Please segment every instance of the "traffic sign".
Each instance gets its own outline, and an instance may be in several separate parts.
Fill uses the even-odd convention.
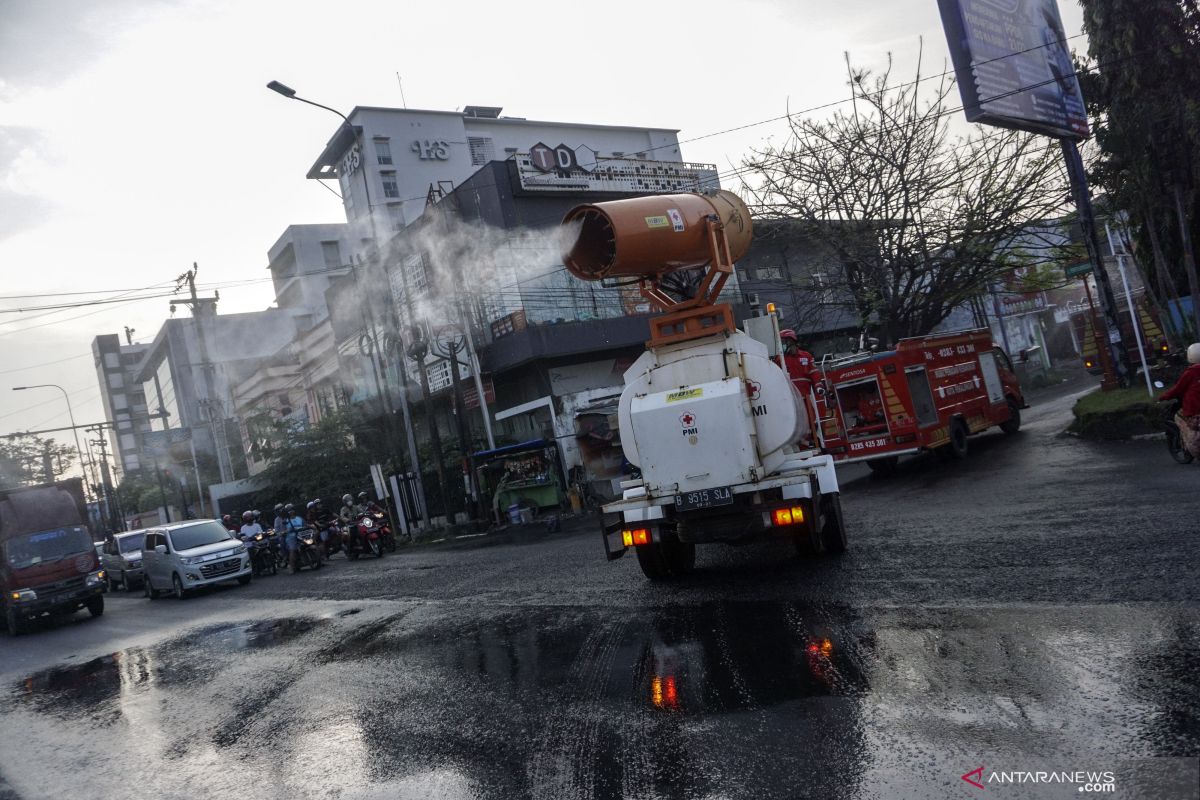
[[[1090,273],[1094,270],[1090,261],[1085,260],[1065,266],[1064,271],[1066,278],[1072,278],[1081,277]]]

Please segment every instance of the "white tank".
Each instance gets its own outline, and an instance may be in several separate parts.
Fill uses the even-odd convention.
[[[802,400],[784,371],[768,358],[766,346],[740,331],[648,350],[624,373],[625,386],[618,409],[622,446],[628,460],[639,467],[648,492],[657,495],[754,482],[780,469],[786,458],[785,451],[809,433],[809,424]]]

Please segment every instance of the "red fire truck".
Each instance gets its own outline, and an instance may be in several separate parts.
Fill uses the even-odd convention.
[[[816,410],[818,445],[838,462],[865,461],[874,471],[891,471],[900,456],[939,448],[959,458],[966,457],[968,436],[998,426],[1008,434],[1019,430],[1021,409],[1028,407],[1008,356],[994,344],[987,329],[904,339],[892,351],[863,353],[836,359],[825,359],[814,377],[810,406]]]

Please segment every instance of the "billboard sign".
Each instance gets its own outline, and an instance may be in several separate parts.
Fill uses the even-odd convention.
[[[1063,138],[1082,139],[1090,135],[1086,111],[1058,9],[1057,0],[938,0],[967,120]]]

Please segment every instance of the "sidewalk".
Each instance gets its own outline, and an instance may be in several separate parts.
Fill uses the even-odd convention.
[[[599,523],[595,514],[567,513],[547,513],[529,523],[499,526],[483,532],[470,532],[465,530],[461,533],[451,530],[435,532],[430,539],[418,540],[404,549],[452,549],[458,547],[482,547],[505,543],[530,543],[553,537],[559,538],[583,533],[599,531]],[[557,516],[557,525],[550,521]]]

